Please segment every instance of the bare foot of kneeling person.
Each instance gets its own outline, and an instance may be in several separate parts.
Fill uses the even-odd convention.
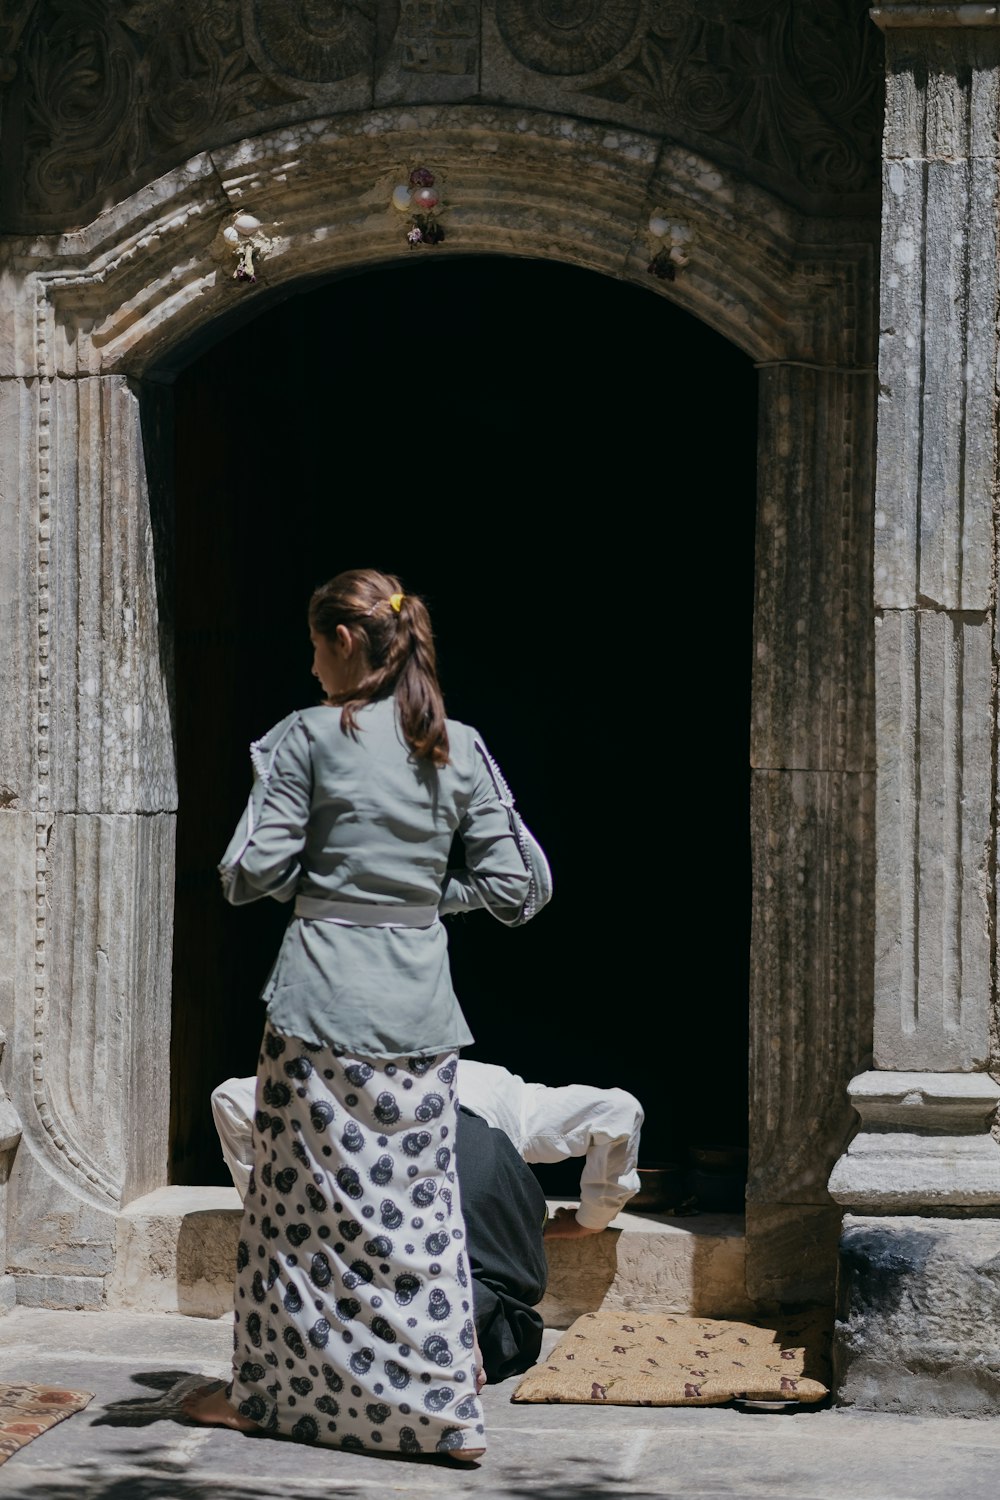
[[[487,1382],[487,1376],[485,1371],[483,1358],[478,1339],[477,1332],[473,1326],[473,1333],[474,1347],[473,1351],[474,1359],[474,1379],[476,1396],[480,1393]]]
[[[258,1424],[249,1418],[242,1416],[227,1398],[225,1385],[217,1386],[207,1385],[185,1396],[180,1406],[187,1417],[204,1425],[222,1425],[241,1431],[251,1431],[260,1430]]]
[[[476,1394],[479,1394],[487,1382],[487,1378],[477,1334],[474,1328],[474,1377]],[[468,1449],[463,1448],[450,1450],[448,1456],[459,1463],[473,1463],[482,1458],[486,1450],[482,1448]]]

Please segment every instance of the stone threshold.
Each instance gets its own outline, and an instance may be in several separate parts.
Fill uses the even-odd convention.
[[[706,1214],[686,1216],[622,1213],[603,1233],[577,1240],[548,1240],[548,1289],[539,1309],[548,1328],[565,1328],[581,1314],[604,1307],[636,1312],[739,1317],[755,1311],[745,1289],[745,1223],[742,1215]],[[17,1276],[17,1302],[34,1306],[104,1308],[118,1311],[178,1313],[215,1319],[230,1312],[241,1205],[235,1188],[175,1186],[159,1189],[134,1201],[118,1215],[115,1268],[107,1278]],[[547,1200],[551,1215],[565,1200]]]

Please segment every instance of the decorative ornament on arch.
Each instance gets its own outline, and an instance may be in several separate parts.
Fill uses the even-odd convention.
[[[434,173],[427,166],[419,165],[411,170],[407,181],[397,183],[392,192],[391,204],[397,211],[409,215],[410,224],[405,236],[411,249],[424,245],[437,245],[445,239],[445,232],[438,219],[441,208],[441,190]]]
[[[222,230],[222,238],[229,250],[236,258],[237,263],[231,278],[239,283],[252,285],[256,283],[260,262],[277,245],[277,238],[267,233],[259,218],[244,209],[234,214],[232,222]]]
[[[654,211],[648,220],[648,232],[653,244],[653,249],[647,269],[650,274],[661,280],[675,280],[678,271],[689,265],[691,257],[688,250],[694,238],[694,231],[689,224],[668,218],[665,214]]]

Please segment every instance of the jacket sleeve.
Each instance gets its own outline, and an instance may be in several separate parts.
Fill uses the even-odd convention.
[[[481,757],[477,754],[474,760],[472,791],[467,808],[458,825],[465,851],[465,869],[449,871],[443,888],[440,909],[444,915],[483,907],[501,920],[511,921],[523,908],[529,890],[529,875],[511,828],[510,820]]]
[[[478,887],[473,882],[469,869],[449,869],[443,888],[439,910],[441,915],[452,915],[484,908],[484,903]]]
[[[239,1078],[234,1077],[215,1087],[210,1096],[213,1118],[218,1133],[223,1156],[232,1176],[234,1185],[242,1198],[246,1197],[253,1165],[253,1142],[252,1137],[255,1108],[256,1077]]]
[[[248,804],[219,867],[225,898],[236,906],[268,896],[284,901],[293,899],[301,871],[300,856],[304,847],[312,795],[312,765],[307,731],[296,714],[289,721],[254,747],[255,782]],[[266,747],[272,736],[278,741],[271,752]]]
[[[585,1085],[554,1087],[528,1083],[524,1095],[524,1157],[527,1162],[553,1162],[573,1157],[584,1157],[579,1207],[575,1216],[586,1228],[599,1229],[606,1227],[641,1186],[637,1168],[640,1130],[645,1115],[637,1098],[619,1088],[602,1089]]]

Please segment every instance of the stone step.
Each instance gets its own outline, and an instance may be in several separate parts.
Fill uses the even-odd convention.
[[[749,1315],[754,1311],[745,1290],[745,1237],[743,1216],[719,1214],[683,1216],[623,1213],[603,1233],[576,1240],[548,1240],[549,1281],[540,1310],[548,1328],[566,1328],[581,1314],[604,1307],[640,1312],[662,1312],[716,1317]],[[104,1287],[106,1307],[139,1312],[177,1312],[214,1319],[230,1311],[241,1205],[235,1188],[169,1186],[138,1199],[119,1215],[115,1270]],[[550,1214],[561,1205],[559,1200],[549,1200]]]

